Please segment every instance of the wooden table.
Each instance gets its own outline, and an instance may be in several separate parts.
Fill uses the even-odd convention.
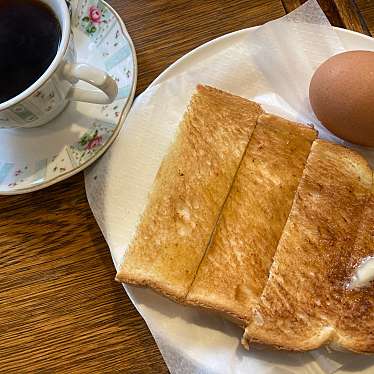
[[[136,311],[120,285],[113,280],[115,274],[108,248],[92,215],[86,200],[82,173],[63,182],[44,190],[26,195],[0,198],[0,372],[83,373],[87,372],[100,373],[108,372],[135,373],[166,373],[167,369],[154,341],[142,319]],[[137,94],[141,93],[157,75],[182,55],[205,42],[223,34],[243,28],[258,25],[281,16],[299,5],[299,0],[187,0],[114,0],[110,2],[123,18],[134,41],[138,56],[139,72]],[[320,2],[333,24],[374,35],[374,0],[325,0]]]

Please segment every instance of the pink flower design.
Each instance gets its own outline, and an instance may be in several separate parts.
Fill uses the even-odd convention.
[[[101,23],[101,10],[94,6],[91,6],[88,10],[88,14],[91,21],[92,22],[97,24]]]
[[[97,136],[90,140],[85,147],[86,150],[90,150],[102,144],[102,136]]]

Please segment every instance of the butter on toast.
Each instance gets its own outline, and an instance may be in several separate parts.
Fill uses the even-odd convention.
[[[374,281],[366,287],[351,290],[346,288],[342,298],[342,304],[340,316],[336,325],[337,337],[337,345],[341,346],[352,351],[362,353],[374,353]],[[374,186],[373,184],[370,198],[366,205],[353,250],[345,253],[344,267],[339,271],[342,283],[349,284],[356,267],[364,260],[369,257],[374,257]]]
[[[344,311],[344,305],[350,303],[350,297],[343,302],[347,294],[345,286],[349,259],[355,252],[354,245],[360,223],[363,217],[364,209],[369,197],[372,184],[372,171],[365,160],[355,152],[344,147],[321,140],[317,140],[313,144],[290,214],[278,245],[270,271],[269,279],[261,296],[259,303],[254,309],[252,322],[247,326],[243,339],[243,344],[247,345],[253,342],[272,345],[280,349],[303,351],[317,348],[324,344],[331,344],[345,349],[364,351],[373,350],[372,346],[350,344],[348,340],[342,339],[345,330],[351,335],[355,323],[359,324],[356,318],[365,307],[364,297],[356,306],[359,311],[349,316],[350,311]],[[366,321],[360,331],[365,340],[373,333],[368,322],[368,311],[364,312]]]
[[[224,207],[211,243],[197,273],[186,299],[186,303],[221,312],[242,325],[251,318],[251,307],[257,302],[266,284],[274,253],[292,205],[293,198],[303,172],[311,146],[317,134],[312,128],[291,122],[271,114],[263,114],[258,117],[257,125],[254,131]]]
[[[156,177],[148,203],[134,238],[125,254],[123,263],[116,277],[119,281],[140,286],[147,286],[177,301],[183,301],[185,297],[208,245],[219,215],[256,123],[257,117],[262,111],[261,107],[253,102],[207,86],[199,85],[182,120],[177,137],[163,161]]]

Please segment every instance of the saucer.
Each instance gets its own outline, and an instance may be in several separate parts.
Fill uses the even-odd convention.
[[[119,89],[117,99],[110,105],[101,105],[78,102],[71,102],[61,114],[49,123],[41,127],[26,129],[0,129],[0,194],[4,195],[25,193],[41,189],[65,179],[83,170],[99,158],[112,143],[120,131],[125,117],[131,105],[135,93],[137,72],[136,56],[133,44],[121,19],[111,6],[101,0],[73,0],[68,2],[72,18],[72,29],[77,52],[77,61],[87,63],[107,72],[117,81]],[[89,88],[83,81],[79,86]],[[53,97],[46,97],[46,101],[53,101]]]

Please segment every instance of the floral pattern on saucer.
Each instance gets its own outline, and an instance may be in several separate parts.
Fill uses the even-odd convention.
[[[14,163],[0,163],[0,184],[2,188],[6,187],[9,189],[22,188],[27,185],[32,184],[37,184],[43,181],[60,175],[81,165],[96,155],[101,149],[111,138],[117,125],[103,122],[94,122],[84,134],[79,139],[76,143],[65,147],[61,152],[48,158],[40,159],[33,163],[18,165]]]
[[[107,24],[108,22],[106,18],[107,13],[105,8],[100,7],[92,5],[88,8],[87,15],[86,15],[81,19],[81,23],[83,28],[87,33],[87,34],[91,35],[95,34],[101,25],[102,24]]]
[[[118,17],[104,1],[96,0],[72,0],[67,1],[72,17],[72,27],[79,61],[86,62],[106,71],[116,80],[119,90],[117,98],[111,105],[99,105],[83,103],[72,104],[58,117],[50,123],[39,128],[14,130],[0,129],[0,136],[4,142],[10,146],[0,148],[0,194],[11,194],[36,190],[65,178],[78,172],[98,158],[113,141],[121,127],[124,113],[128,110],[134,95],[136,80],[136,59],[133,47],[125,28],[123,24]],[[42,92],[37,92],[31,100],[42,101],[44,110],[52,110],[59,97],[55,97],[49,88]],[[41,138],[46,137],[47,141],[59,143],[46,157],[37,157],[37,152],[42,153],[43,144],[39,140],[39,133]],[[22,158],[12,150],[11,145],[19,149],[23,137],[31,151],[24,151]],[[19,108],[18,112],[11,115],[26,116],[28,108]],[[36,140],[40,146],[34,147],[28,139]],[[62,140],[60,137],[65,137],[68,141]],[[55,130],[48,130],[49,126]]]
[[[73,164],[79,165],[89,159],[98,152],[101,148],[108,140],[111,136],[113,132],[115,126],[105,123],[99,123],[101,124],[94,123],[90,129],[85,133],[81,137],[77,143],[73,145],[71,145],[67,151]]]
[[[92,38],[95,43],[97,43],[103,38],[105,38],[106,34],[111,28],[115,27],[116,22],[113,14],[106,6],[102,1],[98,0],[78,0],[75,24],[83,31]]]
[[[74,10],[72,21],[75,26],[89,37],[94,46],[97,57],[103,60],[103,69],[109,72],[117,82],[119,89],[118,98],[127,98],[131,89],[131,84],[134,78],[133,59],[128,39],[123,37],[123,31],[120,24],[116,20],[113,14],[105,4],[99,0],[77,0],[75,5],[71,3]]]

